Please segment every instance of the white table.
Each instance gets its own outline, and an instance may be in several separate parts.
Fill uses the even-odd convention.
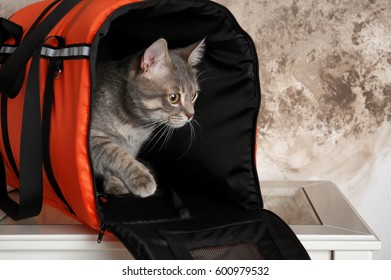
[[[319,182],[277,181],[262,181],[261,186],[266,208],[271,210],[287,221],[313,259],[371,259],[373,251],[380,250],[381,242],[360,217],[334,184],[326,181]],[[45,205],[40,216],[16,222],[7,217],[1,219],[5,215],[0,211],[0,259],[132,259],[132,257],[120,242],[113,237],[106,234],[102,243],[98,244],[96,240],[98,236],[96,232],[63,215],[58,211]]]
[[[284,219],[291,227],[310,255],[311,259],[347,259],[351,260],[362,259],[372,259],[373,251],[381,250],[381,242],[359,215],[341,192],[336,185],[328,181],[266,181],[261,183],[261,187],[265,204],[265,208],[270,209]]]

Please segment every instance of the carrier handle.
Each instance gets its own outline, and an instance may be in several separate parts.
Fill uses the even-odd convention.
[[[9,56],[7,60],[2,66],[0,70],[0,92],[9,98],[15,98],[18,94],[23,83],[25,67],[28,62],[45,38],[53,28],[72,8],[78,4],[81,0],[62,0],[53,10],[32,32],[28,32],[24,39],[12,55]]]
[[[20,151],[19,193],[19,204],[9,197],[6,184],[6,174],[3,160],[0,154],[0,193],[0,208],[9,216],[14,220],[18,220],[31,217],[38,215],[41,211],[43,199],[43,170],[42,161],[46,168],[44,156],[48,157],[48,151],[43,149],[43,144],[48,145],[48,136],[43,134],[44,129],[48,130],[47,123],[41,124],[40,103],[40,65],[41,51],[45,43],[51,39],[56,39],[60,46],[66,45],[62,37],[54,36],[50,36],[43,41],[40,46],[33,55],[27,80],[25,96],[24,97]],[[44,103],[42,122],[50,120],[51,104],[53,96],[53,82],[55,78],[55,73],[57,61],[50,61],[48,65],[46,80]],[[65,200],[60,190],[54,188],[57,194],[69,208],[71,213],[74,213]],[[50,180],[51,173],[47,173]]]
[[[63,0],[36,28],[27,34],[25,38],[17,49],[7,60],[7,61],[0,70],[0,90],[7,97],[12,98],[18,95],[24,76],[24,70],[28,61],[32,58],[26,86],[23,109],[20,151],[19,201],[19,204],[10,198],[7,191],[5,167],[2,155],[0,155],[0,208],[9,216],[15,220],[19,220],[35,216],[40,214],[42,208],[43,196],[43,175],[42,160],[43,156],[41,114],[40,105],[39,70],[41,53],[41,49],[46,41],[46,36],[62,17],[82,0]]]
[[[27,89],[25,93],[23,108],[22,125],[20,149],[20,165],[19,188],[19,204],[8,196],[5,177],[4,162],[2,165],[0,173],[2,179],[0,183],[0,206],[3,211],[14,220],[19,220],[39,215],[42,208],[43,197],[42,152],[42,132],[40,112],[40,91],[39,86],[40,52],[41,48],[38,48],[33,56],[26,85]]]
[[[13,37],[15,39],[16,45],[19,45],[23,35],[23,30],[21,26],[15,23],[4,18],[0,18],[0,45],[2,45],[9,37]]]

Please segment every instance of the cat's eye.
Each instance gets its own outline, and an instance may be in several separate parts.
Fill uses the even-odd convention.
[[[199,93],[195,92],[192,94],[191,100],[193,101],[197,98],[198,94]]]
[[[178,93],[172,93],[174,94],[170,94],[168,97],[168,99],[171,104],[177,104],[180,100],[180,94]]]

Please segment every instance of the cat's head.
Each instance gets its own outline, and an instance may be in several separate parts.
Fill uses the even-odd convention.
[[[199,88],[197,77],[196,65],[200,62],[204,49],[204,40],[183,48],[172,49],[168,49],[166,39],[159,39],[147,48],[142,54],[139,61],[137,78],[139,90],[139,98],[137,106],[144,119],[153,122],[159,122],[164,123],[171,127],[176,128],[181,127],[192,120],[195,113],[194,106],[198,96]]]

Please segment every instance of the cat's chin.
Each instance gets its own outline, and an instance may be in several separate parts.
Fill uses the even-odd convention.
[[[187,121],[183,121],[185,122],[170,122],[169,125],[170,127],[176,129],[176,128],[180,128],[187,124]]]
[[[173,116],[168,119],[168,125],[172,128],[180,128],[186,125],[191,119],[187,119],[187,118]]]

